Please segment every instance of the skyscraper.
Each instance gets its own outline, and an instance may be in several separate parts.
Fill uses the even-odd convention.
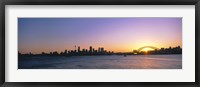
[[[80,46],[78,46],[78,52],[80,52]]]
[[[92,46],[89,47],[89,52],[92,53]]]
[[[104,48],[102,46],[101,51],[102,52],[104,52]]]
[[[101,52],[101,48],[99,46],[98,51],[99,54]]]
[[[65,54],[69,53],[67,51],[67,48],[64,52],[64,54]]]

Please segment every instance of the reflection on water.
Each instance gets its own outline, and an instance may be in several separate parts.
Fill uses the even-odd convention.
[[[20,69],[182,69],[182,55],[127,55],[126,57],[121,55],[113,55],[109,56],[105,55],[107,56],[82,56],[64,57],[39,57],[35,57],[19,58],[18,67]]]

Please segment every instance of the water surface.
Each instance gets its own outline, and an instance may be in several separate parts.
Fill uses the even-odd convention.
[[[18,68],[21,69],[182,69],[182,55],[127,55],[126,57],[122,55],[107,55],[101,56],[103,55],[99,56],[82,56],[62,57],[53,57],[43,56],[27,57],[19,58],[18,63]]]

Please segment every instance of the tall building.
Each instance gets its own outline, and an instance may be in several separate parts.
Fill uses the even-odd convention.
[[[93,54],[95,51],[94,47],[92,50]]]
[[[76,52],[76,46],[75,44],[75,48],[74,52]]]
[[[99,47],[98,49],[98,53],[101,52],[101,48]]]
[[[104,52],[104,48],[102,46],[101,51],[102,52]]]
[[[92,52],[92,46],[89,47],[89,52]]]
[[[87,51],[85,50],[87,49],[82,49],[83,52]]]
[[[78,46],[78,52],[80,52],[80,46]]]
[[[67,54],[67,50],[66,51],[65,49],[64,54]]]

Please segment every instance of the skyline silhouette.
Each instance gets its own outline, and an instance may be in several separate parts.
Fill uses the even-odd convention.
[[[85,56],[92,55],[153,55],[160,54],[158,55],[163,54],[161,55],[166,54],[182,54],[182,48],[180,46],[172,47],[171,46],[168,48],[156,48],[155,46],[155,49],[149,50],[143,50],[141,49],[150,48],[148,47],[152,48],[150,46],[146,46],[142,47],[137,50],[133,50],[132,52],[116,52],[107,50],[103,47],[98,47],[100,48],[96,49],[91,46],[89,46],[89,49],[82,48],[82,50],[80,46],[76,47],[76,46],[75,44],[75,49],[73,50],[69,50],[65,49],[65,50],[59,53],[60,52],[54,51],[48,53],[44,52],[42,52],[39,54],[32,54],[31,52],[23,54],[19,52],[18,51],[18,56],[39,56],[37,55],[42,56],[83,56],[87,55]]]

